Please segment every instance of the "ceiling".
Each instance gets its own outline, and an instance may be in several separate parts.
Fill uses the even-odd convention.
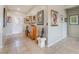
[[[76,5],[65,5],[63,6],[65,10],[66,9],[72,8],[78,6]]]
[[[38,7],[37,5],[8,5],[6,6],[8,10],[15,11],[24,12],[22,13],[27,13],[33,9],[33,8],[37,6]],[[64,8],[65,9],[71,8],[77,6],[75,5],[62,5]]]
[[[8,10],[15,11],[19,11],[25,13],[26,13],[35,7],[35,5],[8,5],[6,6]]]

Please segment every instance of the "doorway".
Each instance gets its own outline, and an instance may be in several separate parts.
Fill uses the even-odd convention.
[[[68,23],[68,35],[72,37],[78,37],[79,39],[79,6],[65,10],[67,11]],[[70,17],[72,16],[76,16],[74,15],[78,16],[78,23],[76,24],[71,24],[70,21]]]

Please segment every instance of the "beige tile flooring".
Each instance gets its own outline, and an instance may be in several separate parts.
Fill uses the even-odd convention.
[[[20,36],[16,35],[14,37],[14,35],[10,37],[7,37],[7,41],[6,41],[3,49],[0,49],[0,53],[13,54],[70,54],[79,53],[79,38],[69,37],[68,38],[61,41],[56,44],[55,44],[48,48],[49,47],[43,48],[39,48],[36,42],[35,41],[25,37],[24,35],[18,35]]]

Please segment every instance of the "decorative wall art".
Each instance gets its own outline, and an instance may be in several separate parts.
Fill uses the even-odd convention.
[[[63,15],[59,16],[61,17],[61,22],[65,22],[64,17]]]
[[[29,23],[32,24],[32,18],[33,20],[32,16],[29,16]]]
[[[51,10],[51,26],[58,26],[58,12],[54,10]]]
[[[68,22],[68,18],[64,18],[64,21],[67,22]]]
[[[70,23],[71,24],[78,24],[79,20],[78,22],[78,15],[74,15],[70,16],[70,21],[69,19]]]
[[[31,24],[29,25],[34,24],[36,23],[36,16],[28,16],[24,18],[24,23],[27,24]]]
[[[29,16],[26,16],[24,19],[24,23],[27,24],[29,23]]]
[[[32,21],[34,23],[36,23],[36,16],[33,16]]]
[[[37,15],[37,25],[44,25],[44,10],[42,10],[38,12]]]
[[[3,11],[3,26],[4,28],[7,24],[7,20],[6,22],[7,16],[6,8],[4,8]]]
[[[11,16],[7,16],[7,23],[11,23],[12,21],[12,17]]]

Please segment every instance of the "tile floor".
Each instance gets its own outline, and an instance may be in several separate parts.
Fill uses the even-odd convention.
[[[7,39],[4,45],[4,48],[2,49],[0,49],[0,53],[1,53],[5,54],[3,53],[8,54],[74,54],[79,53],[79,38],[69,37],[66,39],[64,39],[56,44],[55,44],[48,48],[49,47],[43,48],[39,48],[36,42],[35,41],[25,37],[24,35],[15,35],[14,37],[14,35],[10,37],[7,37]]]

